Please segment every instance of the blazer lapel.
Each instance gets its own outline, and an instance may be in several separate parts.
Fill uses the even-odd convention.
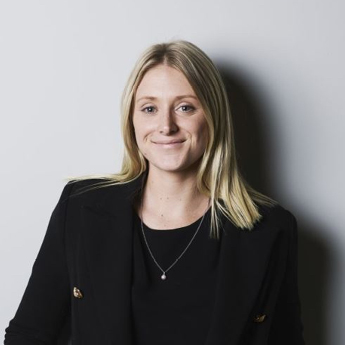
[[[91,277],[91,283],[101,322],[108,333],[112,344],[130,345],[132,341],[131,316],[131,284],[132,262],[132,195],[141,185],[142,180],[140,177],[134,181],[123,185],[101,188],[99,192],[82,206],[82,221],[83,225],[82,236]]]
[[[205,344],[210,345],[217,344],[221,345],[240,344],[246,327],[251,320],[255,312],[254,307],[259,304],[259,293],[263,287],[263,282],[268,266],[272,264],[271,260],[272,250],[280,232],[274,227],[257,227],[251,232],[240,230],[228,221],[225,221],[224,232],[222,236],[221,250],[216,287],[216,296],[214,308],[207,340]]]

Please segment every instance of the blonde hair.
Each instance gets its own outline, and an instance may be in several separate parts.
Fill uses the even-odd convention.
[[[121,127],[125,146],[121,171],[117,174],[97,175],[91,175],[69,178],[76,181],[93,178],[107,179],[96,187],[100,187],[131,182],[147,170],[148,166],[146,159],[139,150],[136,142],[132,118],[134,98],[138,87],[146,72],[156,66],[164,64],[181,71],[190,83],[203,108],[208,127],[209,139],[200,163],[196,178],[196,185],[199,192],[209,197],[211,201],[211,237],[219,238],[219,228],[221,224],[219,216],[219,211],[237,227],[241,229],[251,230],[262,216],[259,212],[258,205],[274,206],[278,202],[253,189],[241,175],[237,163],[232,121],[229,103],[225,87],[219,72],[209,57],[199,48],[190,42],[182,40],[176,40],[165,43],[155,44],[146,49],[137,61],[130,75],[122,95],[121,104]]]

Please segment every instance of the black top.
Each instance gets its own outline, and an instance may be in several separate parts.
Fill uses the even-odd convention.
[[[202,225],[188,249],[177,262],[166,273],[166,280],[161,279],[162,272],[154,262],[145,243],[141,228],[140,219],[133,208],[134,225],[133,262],[132,304],[135,345],[203,345],[206,339],[211,319],[214,302],[215,287],[220,247],[220,240],[209,237],[211,208],[209,208],[205,215]],[[146,238],[153,255],[164,271],[172,264],[187,246],[200,223],[202,216],[197,221],[187,226],[174,229],[164,230],[150,229],[143,223]]]

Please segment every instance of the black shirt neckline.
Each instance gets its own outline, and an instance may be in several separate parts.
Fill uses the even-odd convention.
[[[181,232],[185,232],[189,230],[195,229],[196,226],[200,223],[203,216],[202,216],[197,219],[197,220],[190,224],[185,226],[171,229],[157,229],[148,227],[145,223],[144,221],[143,223],[143,227],[145,232],[156,233],[167,233],[171,232],[172,233]],[[208,215],[211,211],[211,207],[209,207],[205,214],[203,222],[205,222],[208,216]],[[141,219],[139,215],[138,215],[136,211],[134,211],[135,216],[139,222],[140,223],[141,223]]]

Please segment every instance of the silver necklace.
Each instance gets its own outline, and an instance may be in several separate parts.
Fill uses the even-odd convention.
[[[149,246],[144,232],[143,225],[143,218],[142,214],[143,206],[143,198],[141,198],[141,227],[144,239],[149,252],[152,258],[159,269],[160,269],[163,274],[161,275],[161,279],[164,280],[167,278],[166,274],[177,262],[183,255],[189,247],[194,239],[200,228],[206,214],[209,206],[210,200],[209,200],[206,211],[204,213],[198,227],[190,241],[186,247],[173,263],[165,270],[162,269],[153,255],[153,254]]]

